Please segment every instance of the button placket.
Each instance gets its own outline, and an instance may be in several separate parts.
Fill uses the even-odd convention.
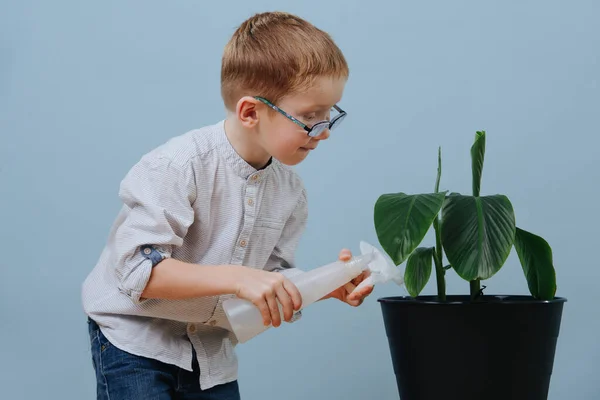
[[[197,359],[200,369],[200,383],[202,386],[211,384],[212,378],[210,372],[209,359],[205,348],[202,342],[194,337],[191,341],[196,351],[197,355],[196,359]]]
[[[252,182],[246,187],[246,201],[247,207],[245,207],[245,213],[246,213],[255,217],[256,213],[255,210],[256,198],[258,190],[257,184],[259,181],[259,175],[253,175],[251,179]]]
[[[253,229],[255,221],[255,208],[256,200],[255,202],[258,186],[255,184],[261,180],[258,174],[253,174],[248,180],[245,191],[246,204],[244,207],[244,224],[239,236],[238,241],[233,256],[234,262],[239,264],[243,263],[247,246],[250,239],[250,234]]]

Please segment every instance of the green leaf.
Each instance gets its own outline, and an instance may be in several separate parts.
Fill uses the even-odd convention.
[[[408,195],[403,193],[385,194],[379,197],[374,208],[374,221],[376,231],[380,244],[396,265],[400,265],[420,243],[428,231],[434,219],[438,214],[443,204],[446,192],[439,193]]]
[[[538,299],[547,300],[553,299],[556,292],[556,279],[555,270],[553,264],[553,257],[551,248],[547,242],[541,237],[516,227],[515,244],[515,248],[521,263],[525,276],[527,280],[529,289],[532,296]]]
[[[433,247],[419,247],[408,257],[406,270],[404,276],[405,284],[408,291],[411,296],[414,297],[418,296],[427,283],[430,277],[432,269],[432,261],[434,249]]]
[[[515,235],[515,218],[512,205],[507,197],[503,195],[497,195],[480,197],[452,194],[447,197],[442,210],[442,224],[441,229],[442,243],[448,260],[460,277],[468,281],[479,279],[487,279],[494,275],[503,265],[511,251]]]
[[[485,149],[485,141],[486,143],[485,131],[476,131],[475,141],[471,148],[472,168],[472,184],[473,196],[479,196],[480,194],[481,180],[484,161]]]

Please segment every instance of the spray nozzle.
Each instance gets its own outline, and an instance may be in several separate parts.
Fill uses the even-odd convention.
[[[356,290],[360,290],[364,287],[373,285],[377,283],[384,283],[392,281],[399,285],[403,285],[404,283],[403,275],[399,268],[386,258],[382,252],[375,247],[364,241],[360,241],[360,249],[362,254],[371,254],[372,256],[368,264],[368,268],[371,274],[357,286]]]

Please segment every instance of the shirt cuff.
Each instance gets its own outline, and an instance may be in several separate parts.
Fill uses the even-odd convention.
[[[141,255],[145,258],[151,261],[153,267],[155,266],[163,260],[168,257],[167,252],[159,246],[149,245],[144,245],[140,247]]]
[[[170,257],[169,253],[159,246],[153,245],[141,245],[136,252],[136,256],[129,262],[137,263],[136,268],[129,268],[130,272],[127,276],[121,283],[119,288],[121,292],[127,296],[136,304],[140,304],[145,300],[141,296],[150,278],[152,268],[166,258]]]

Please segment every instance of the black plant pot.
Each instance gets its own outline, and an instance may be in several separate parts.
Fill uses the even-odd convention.
[[[385,327],[401,400],[547,400],[557,341],[565,298],[556,298],[550,301],[538,301],[529,296],[499,296],[485,295],[476,303],[471,303],[468,296],[448,296],[445,303],[438,302],[435,296],[407,297],[389,297],[380,299]]]

